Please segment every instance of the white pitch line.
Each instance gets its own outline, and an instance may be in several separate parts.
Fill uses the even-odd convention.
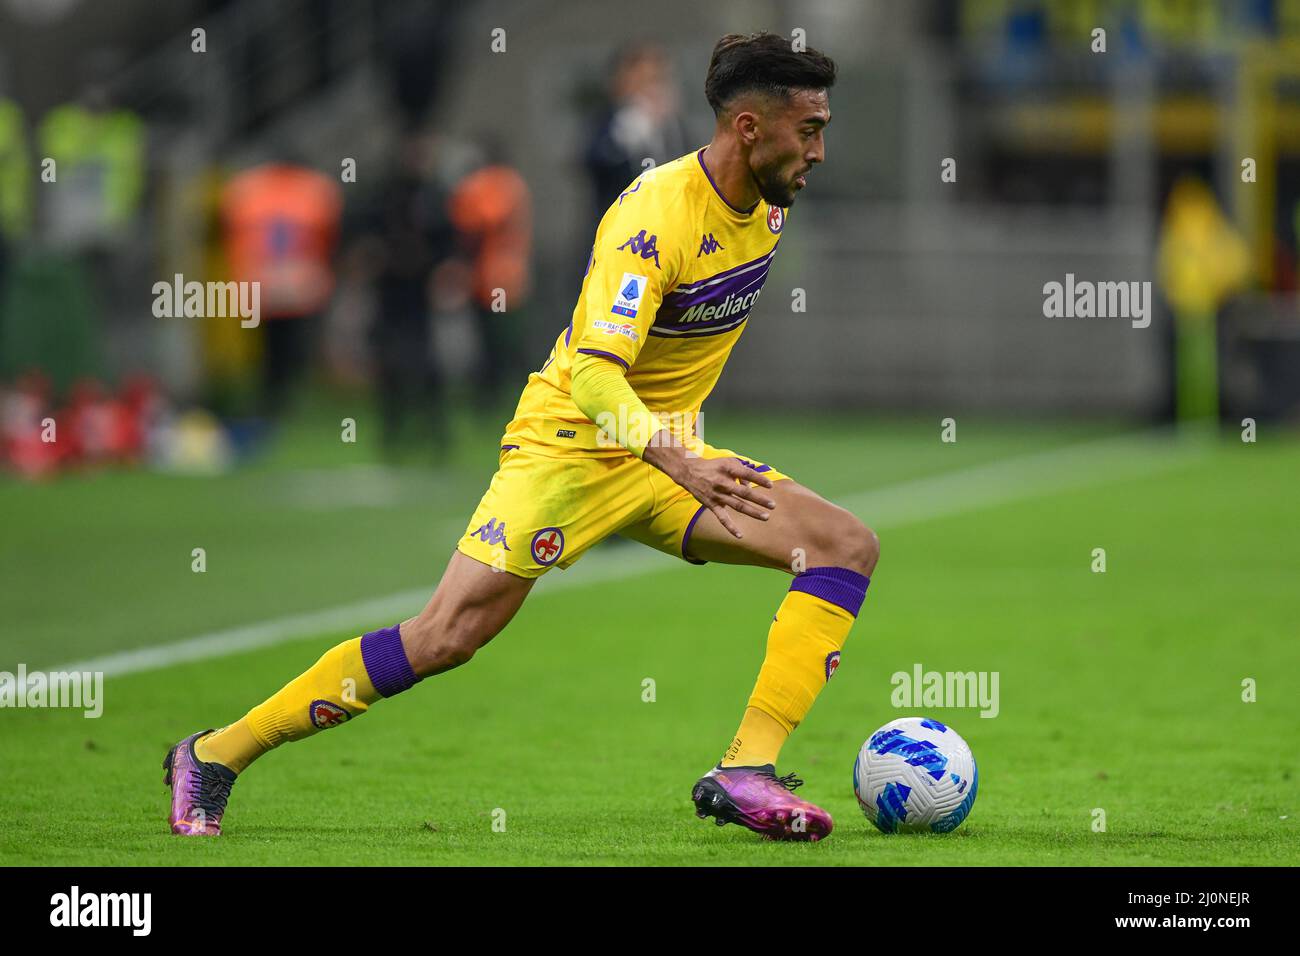
[[[877,529],[894,528],[1035,497],[1147,475],[1182,465],[1207,453],[1205,442],[1172,439],[1168,430],[1154,430],[1081,443],[904,482],[836,499]],[[178,664],[219,658],[283,643],[328,631],[350,631],[414,615],[427,601],[432,589],[421,588],[317,611],[291,615],[246,626],[218,631],[171,643],[120,652],[63,665],[50,670],[100,672],[112,677],[157,670]],[[641,548],[590,557],[564,572],[544,576],[538,585],[538,594],[544,595],[609,580],[619,580],[682,566],[676,559],[649,548]],[[461,534],[462,523],[448,528],[448,536]]]
[[[837,503],[856,513],[874,529],[903,526],[1013,502],[1148,475],[1179,466],[1207,454],[1213,443],[1196,434],[1175,435],[1172,429],[1159,428],[1088,441],[903,482],[835,499]]]

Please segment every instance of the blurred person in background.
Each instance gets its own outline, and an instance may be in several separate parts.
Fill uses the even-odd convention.
[[[458,47],[456,39],[462,30],[460,23],[471,8],[470,4],[440,3],[419,3],[390,6],[391,15],[381,34],[379,60],[385,68],[392,102],[404,127],[411,129],[428,120],[443,88],[446,76],[455,70]]]
[[[0,94],[0,347],[6,340],[6,281],[9,263],[22,241],[27,237],[31,222],[31,160],[22,112],[17,104]]]
[[[61,388],[80,376],[122,372],[137,364],[151,345],[151,318],[138,308],[137,293],[150,277],[149,240],[142,221],[148,170],[148,134],[145,122],[133,111],[117,104],[106,79],[121,65],[118,54],[107,49],[91,53],[86,60],[87,81],[76,99],[52,108],[35,129],[38,155],[53,162],[40,170],[50,180],[38,193],[42,253],[15,275],[22,311],[16,318],[31,327],[23,332],[33,361],[40,361]]]
[[[644,171],[646,158],[663,163],[690,150],[693,142],[681,116],[679,97],[672,61],[660,45],[648,41],[637,41],[620,48],[613,57],[608,84],[608,104],[602,111],[593,128],[583,156],[591,190],[593,222],[597,222],[615,196]]]
[[[49,190],[44,215],[48,239],[54,244],[74,249],[110,253],[139,212],[145,189],[146,167],[146,128],[142,119],[129,109],[114,107],[108,88],[97,80],[88,85],[78,100],[55,107],[41,121],[37,135],[42,156],[54,159],[59,190]]]
[[[530,191],[522,176],[506,162],[501,143],[492,136],[479,137],[485,163],[462,178],[454,187],[448,206],[467,271],[464,277],[479,337],[480,362],[475,381],[479,408],[492,413],[501,401],[503,384],[516,382],[522,367],[519,344],[522,332],[520,314],[530,292],[530,263],[532,228],[532,205]]]
[[[435,174],[438,142],[429,132],[411,131],[403,138],[394,167],[387,171],[376,196],[364,206],[357,229],[361,236],[349,255],[357,270],[374,285],[378,308],[370,336],[376,375],[375,387],[382,421],[382,439],[387,453],[395,450],[405,421],[413,415],[423,418],[438,449],[445,449],[448,438],[441,377],[434,353],[431,301],[436,270],[454,254],[455,234],[447,214],[447,196]]]
[[[222,223],[226,255],[233,281],[260,282],[260,327],[262,338],[262,413],[269,419],[279,419],[286,410],[290,394],[308,362],[314,329],[333,292],[335,277],[334,255],[342,211],[342,193],[336,181],[296,161],[276,161],[250,168],[227,183],[222,199]]]

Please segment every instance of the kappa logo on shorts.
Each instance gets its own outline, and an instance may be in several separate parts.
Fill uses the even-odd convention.
[[[539,564],[545,566],[553,565],[559,558],[563,552],[565,542],[563,533],[558,527],[548,527],[540,530],[534,534],[531,544],[531,548],[534,560]]]
[[[319,729],[326,729],[347,721],[351,716],[344,708],[327,700],[317,699],[311,703],[309,713],[312,724]]]
[[[489,545],[500,545],[506,552],[511,550],[506,543],[506,527],[504,521],[498,523],[496,518],[491,518],[488,522],[468,536],[477,537]]]
[[[840,661],[841,651],[834,651],[827,655],[825,662],[825,680],[828,682],[838,668]]]

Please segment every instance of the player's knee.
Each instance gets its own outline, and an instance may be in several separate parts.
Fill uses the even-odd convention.
[[[467,663],[477,651],[496,634],[486,632],[483,616],[475,613],[473,608],[458,608],[442,606],[433,606],[403,627],[403,642],[412,667],[418,676],[424,677],[443,672]]]
[[[875,531],[854,517],[855,528],[851,536],[852,546],[852,553],[850,557],[850,563],[846,566],[868,576],[873,572],[878,562],[880,553],[880,545],[879,538]]]
[[[835,508],[828,517],[823,527],[824,545],[829,557],[828,563],[869,576],[874,570],[879,558],[880,548],[878,536],[857,517],[845,509]]]

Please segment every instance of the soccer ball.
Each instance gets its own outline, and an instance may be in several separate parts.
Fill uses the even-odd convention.
[[[882,832],[950,832],[968,816],[976,797],[978,775],[975,760],[968,745],[955,731],[936,720],[920,717],[906,717],[890,722],[871,735],[856,757],[853,769],[854,790],[863,812]]]

